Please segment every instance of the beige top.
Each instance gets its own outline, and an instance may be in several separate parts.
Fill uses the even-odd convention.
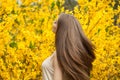
[[[53,54],[43,61],[42,66],[42,80],[53,80],[54,67],[53,64],[53,56],[56,52],[53,53]]]

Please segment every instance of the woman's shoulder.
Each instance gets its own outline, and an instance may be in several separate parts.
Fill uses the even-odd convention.
[[[54,57],[56,55],[56,51],[55,50],[51,56]]]
[[[53,52],[53,53],[42,62],[42,67],[45,68],[52,66],[53,66],[54,56],[56,53],[56,51]]]

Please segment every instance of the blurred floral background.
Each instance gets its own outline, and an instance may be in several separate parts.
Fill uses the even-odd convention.
[[[79,20],[86,35],[92,42],[96,47],[96,51],[95,52],[96,56],[96,60],[93,63],[93,69],[91,72],[91,80],[120,80],[120,0],[0,0],[0,80],[41,80],[41,65],[42,61],[52,54],[55,49],[54,40],[55,35],[52,31],[52,25],[54,20],[57,19],[58,15],[62,12],[69,13],[67,14],[72,14]]]

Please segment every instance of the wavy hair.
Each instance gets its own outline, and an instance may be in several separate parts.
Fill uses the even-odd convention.
[[[61,13],[58,19],[57,26],[56,34],[55,35],[55,44],[57,56],[58,63],[63,74],[62,75],[62,79],[65,80],[89,80],[90,78],[90,72],[92,69],[92,62],[93,62],[95,58],[95,54],[94,53],[95,47],[91,42],[85,35],[79,22],[74,16],[68,14],[62,13]]]

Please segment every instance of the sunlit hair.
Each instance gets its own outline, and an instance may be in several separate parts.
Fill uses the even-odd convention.
[[[60,68],[61,69],[63,74],[62,73],[63,80],[89,80],[90,78],[90,72],[92,69],[92,62],[94,61],[95,57],[94,53],[95,47],[91,42],[85,35],[80,24],[79,25],[79,21],[73,16],[68,14],[62,13],[61,13],[58,19],[57,25],[57,29],[55,37],[55,44],[56,48],[57,58]]]

